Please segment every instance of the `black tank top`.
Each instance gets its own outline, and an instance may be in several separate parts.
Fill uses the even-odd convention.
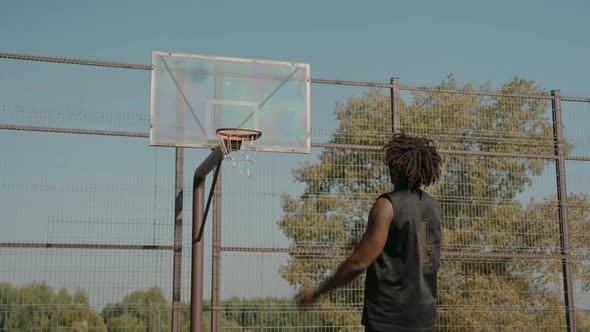
[[[439,203],[429,195],[421,191],[396,190],[381,196],[390,200],[394,213],[394,219],[390,227],[388,237],[383,251],[367,270],[365,284],[365,296],[362,323],[368,328],[380,331],[435,331],[437,296],[437,273],[440,262],[441,232],[441,208]]]

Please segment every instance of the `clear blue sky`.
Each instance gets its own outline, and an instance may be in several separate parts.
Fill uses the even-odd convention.
[[[590,37],[590,3],[586,1],[397,1],[256,1],[121,1],[103,0],[90,2],[66,1],[4,1],[0,13],[0,49],[5,52],[27,53],[143,63],[149,63],[152,50],[303,62],[312,64],[313,77],[367,80],[386,80],[391,76],[400,76],[403,80],[436,83],[452,72],[461,82],[491,80],[496,83],[505,81],[517,75],[535,80],[543,87],[583,93],[590,91]]]
[[[527,77],[546,89],[561,89],[563,93],[590,94],[590,1],[584,1],[384,1],[312,0],[292,1],[228,0],[204,1],[24,1],[2,1],[0,9],[0,52],[16,53],[149,64],[152,50],[249,58],[291,61],[311,64],[312,76],[316,78],[386,81],[392,76],[400,77],[402,81],[435,84],[451,73],[462,83],[491,81],[497,85],[516,76]],[[73,143],[68,137],[56,137],[57,144],[38,147],[39,135],[0,133],[13,140],[0,140],[0,152],[18,146],[22,151],[11,151],[10,160],[0,158],[0,169],[15,169],[21,175],[29,172],[37,175],[37,153],[46,153],[45,166],[51,170],[68,170],[63,174],[74,184],[89,178],[80,166],[91,165],[106,172],[90,174],[90,185],[101,185],[108,181],[129,186],[160,186],[152,178],[156,175],[161,183],[173,183],[170,160],[173,152],[161,150],[156,155],[141,142],[131,140],[83,138]],[[80,95],[64,101],[61,94],[49,92],[41,98],[44,85],[35,86],[38,100],[29,99],[19,84],[31,84],[31,80],[11,83],[16,94],[5,94],[0,104],[23,103],[37,105],[47,104],[65,108],[88,104],[87,114],[110,108],[115,120],[118,111],[131,107],[136,111],[147,110],[149,92],[145,73],[123,73],[115,85],[107,86],[114,74],[109,70],[102,79],[101,93],[119,98]],[[32,217],[51,223],[50,219],[70,216],[69,203],[83,204],[83,197],[76,197],[76,193],[58,194],[42,206],[53,211],[53,216],[13,209],[0,218]],[[120,201],[113,204],[106,198],[96,204],[96,210],[109,210],[114,214],[132,207],[138,209],[147,205],[155,209],[156,192],[132,199],[119,192]],[[242,259],[238,254],[226,254],[229,262],[267,264],[267,268],[274,269],[284,261],[284,257]],[[136,214],[126,217],[126,226],[108,228],[114,242],[130,240],[122,235],[126,227],[134,231]],[[54,230],[41,231],[34,241],[43,241],[43,237],[60,242],[70,240],[58,234],[69,225],[56,223]],[[84,157],[84,144],[95,144],[95,151],[112,151],[111,160],[105,160],[100,153]],[[32,197],[13,195],[13,199],[33,210],[37,203]],[[165,212],[144,213],[150,218],[169,212],[172,208],[168,201],[156,207]],[[147,161],[144,165],[117,163],[127,157]],[[34,233],[32,229],[22,228],[15,233],[20,240]],[[67,88],[75,92],[78,84],[86,92],[85,82],[72,81]],[[64,147],[72,152],[53,161],[50,156],[62,152]],[[539,185],[551,192],[553,176]],[[260,167],[276,171],[269,157]],[[255,275],[250,278],[264,288],[264,279]],[[295,165],[299,160],[291,155],[287,161],[282,164]],[[94,238],[80,230],[70,230],[71,234]],[[3,178],[1,184],[13,182],[14,173]],[[269,212],[273,218],[280,216],[280,206]],[[228,245],[241,245],[238,234]],[[189,153],[187,159],[198,161],[201,156]],[[52,184],[52,176],[49,172],[42,180]],[[587,139],[586,129],[580,127],[580,137]],[[4,201],[0,205],[6,211],[13,207]],[[279,193],[275,184],[262,184]],[[143,237],[139,235],[130,241],[142,243]],[[143,267],[132,266],[133,271],[141,274]],[[126,290],[135,286],[130,282],[120,287]],[[93,208],[80,215],[86,217],[95,212]],[[124,277],[127,267],[117,267]],[[251,226],[244,223],[239,226],[245,231]],[[123,293],[116,294],[103,301],[110,301]],[[231,232],[224,232],[224,239],[232,237]],[[130,124],[147,122],[142,118]],[[129,156],[128,151],[135,151],[138,155]],[[168,186],[162,196],[170,195]],[[146,132],[144,127],[131,130]],[[144,283],[156,282],[146,277]],[[125,93],[116,91],[125,86]],[[170,261],[167,255],[161,262]]]

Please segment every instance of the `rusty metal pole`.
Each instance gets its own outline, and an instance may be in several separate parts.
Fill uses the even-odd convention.
[[[399,88],[400,79],[393,77],[389,79],[391,84],[390,93],[391,102],[392,124],[391,122],[392,130],[392,135],[396,134],[400,130],[401,126],[400,119],[400,86]]]
[[[204,251],[203,241],[196,242],[195,239],[197,238],[201,223],[203,222],[202,217],[204,209],[205,185],[204,177],[201,181],[198,181],[196,186],[193,186],[193,212],[192,235],[193,240],[192,244],[191,273],[191,332],[200,332],[202,328],[203,294],[203,249]]]
[[[200,231],[206,220],[205,209],[205,177],[216,167],[220,167],[220,164],[223,159],[223,155],[220,148],[216,148],[207,158],[195,171],[193,179],[193,202],[192,225],[192,249],[191,272],[191,332],[199,332],[202,330],[203,314],[203,260],[204,240],[198,237],[203,235]],[[214,194],[211,191],[210,195]]]
[[[565,166],[565,154],[563,148],[563,124],[562,119],[560,90],[551,90],[552,100],[552,107],[555,155],[557,156],[556,163],[557,196],[558,202],[558,214],[560,226],[560,236],[562,269],[562,273],[564,292],[564,298],[566,314],[567,331],[576,331],[575,312],[573,285],[572,275],[569,256],[570,248],[569,242],[568,215],[567,196]]]
[[[182,251],[183,201],[183,192],[184,148],[176,147],[176,154],[175,179],[176,186],[175,193],[175,212],[174,235],[173,277],[172,310],[172,332],[180,332],[182,323],[181,322],[181,282],[182,270],[181,266],[182,262]]]

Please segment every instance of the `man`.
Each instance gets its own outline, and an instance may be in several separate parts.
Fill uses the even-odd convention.
[[[391,181],[394,185],[394,191],[380,196],[370,211],[367,229],[352,253],[339,267],[336,272],[315,290],[307,290],[300,294],[297,301],[300,306],[309,306],[331,290],[342,287],[366,270],[365,291],[362,323],[367,331],[435,331],[437,296],[437,273],[440,261],[441,231],[441,207],[437,201],[421,190],[422,186],[432,185],[441,177],[442,159],[430,140],[397,133],[385,147],[385,162],[389,169]]]

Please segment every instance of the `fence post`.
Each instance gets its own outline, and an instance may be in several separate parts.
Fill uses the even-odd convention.
[[[183,209],[183,203],[184,195],[183,190],[184,168],[184,148],[180,147],[175,147],[175,210],[174,233],[173,275],[172,296],[172,332],[180,332],[182,324],[181,321],[182,317],[181,312],[181,293],[182,267]],[[183,123],[185,109],[181,94],[177,91],[176,100],[177,98],[176,121],[176,132],[179,137],[184,137],[184,121]],[[178,79],[181,83],[185,78],[183,71],[179,68],[177,74]]]
[[[182,251],[183,201],[183,192],[184,148],[178,147],[176,149],[175,178],[175,212],[174,235],[174,247],[173,270],[173,278],[172,311],[172,332],[180,332],[181,328],[181,275]]]
[[[566,317],[567,331],[576,331],[575,310],[572,275],[570,264],[570,248],[569,243],[568,220],[567,192],[566,187],[565,162],[565,154],[563,148],[563,127],[561,109],[561,103],[560,90],[551,90],[554,142],[554,149],[556,157],[556,176],[557,186],[558,214],[560,226],[560,241],[561,249],[562,271]]]
[[[400,86],[399,88],[400,79],[393,76],[390,80],[391,86],[390,91],[391,103],[392,121],[391,126],[392,124],[392,134],[398,133],[401,127],[400,118]]]
[[[221,235],[221,224],[222,220],[221,213],[222,193],[221,189],[222,173],[220,169],[214,192],[213,203],[213,222],[212,229],[213,227],[212,242],[212,277],[211,300],[211,332],[218,332],[220,329],[220,261]]]

